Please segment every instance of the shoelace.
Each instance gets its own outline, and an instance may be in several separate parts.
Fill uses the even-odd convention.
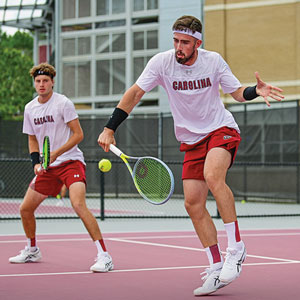
[[[109,259],[109,256],[107,255],[100,254],[102,255],[97,255],[95,259],[95,261],[98,261],[100,259],[105,260]]]
[[[36,250],[32,252],[30,249],[30,247],[29,249],[26,245],[24,249],[19,252],[22,253],[29,253],[33,254],[37,253],[38,248],[36,248]]]
[[[213,271],[212,269],[208,268],[206,268],[204,272],[200,273],[200,275],[206,274],[202,277],[200,278],[204,281],[205,281]]]
[[[26,245],[25,248],[20,251],[20,254],[24,254],[29,252],[30,251],[28,247]]]
[[[233,261],[234,254],[235,256],[238,251],[237,249],[228,248],[226,249],[225,262],[226,264],[235,265],[235,264],[237,262]]]

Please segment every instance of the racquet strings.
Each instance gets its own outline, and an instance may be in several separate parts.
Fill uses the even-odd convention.
[[[138,189],[141,194],[146,197],[152,202],[158,204],[168,200],[172,193],[173,189],[173,181],[168,169],[159,161],[152,158],[146,157],[138,160],[134,167],[133,174],[133,178]]]

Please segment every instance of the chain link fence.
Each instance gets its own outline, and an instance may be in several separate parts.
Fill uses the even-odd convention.
[[[162,205],[154,205],[145,201],[137,192],[125,164],[119,160],[111,159],[112,165],[111,171],[107,173],[100,172],[98,168],[98,160],[87,160],[87,205],[95,216],[103,220],[107,218],[184,218],[188,217],[184,207],[184,201],[181,177],[181,162],[167,161],[175,177],[175,189],[172,198],[166,203]],[[262,216],[300,216],[299,189],[299,164],[257,164],[237,163],[229,170],[227,181],[234,193],[236,202],[237,213],[239,217]],[[33,175],[31,163],[28,159],[0,159],[0,219],[20,219],[19,207]],[[67,195],[63,202],[53,197],[47,198],[36,211],[36,218],[77,218]],[[215,201],[209,194],[207,205],[208,210],[213,217],[219,217]]]
[[[242,141],[234,164],[228,173],[227,182],[232,189],[236,200],[237,213],[239,217],[248,216],[300,216],[300,160],[299,105],[298,101],[283,103],[272,103],[272,109],[265,110],[265,104],[244,104],[232,105],[227,108],[233,113],[241,129]],[[188,217],[184,207],[184,201],[181,177],[183,154],[179,152],[179,145],[173,133],[173,121],[170,114],[159,115],[132,115],[120,127],[116,133],[116,138],[119,148],[127,154],[138,156],[150,155],[163,159],[172,169],[175,179],[175,189],[173,197],[164,205],[156,206],[148,203],[140,197],[136,191],[126,167],[123,162],[110,153],[106,153],[97,145],[97,138],[108,118],[80,119],[85,136],[84,140],[79,146],[83,152],[87,163],[87,204],[97,218],[140,218],[144,217],[153,218],[184,218]],[[19,218],[19,207],[29,184],[34,175],[28,155],[27,136],[22,133],[22,121],[6,121],[0,120],[0,219]],[[68,199],[63,204],[54,198],[47,198],[38,209],[36,213],[37,218],[77,218]],[[98,161],[103,158],[109,158],[112,162],[113,166],[111,171],[105,174],[98,171]],[[207,206],[209,211],[213,217],[219,217],[214,199],[209,194]]]

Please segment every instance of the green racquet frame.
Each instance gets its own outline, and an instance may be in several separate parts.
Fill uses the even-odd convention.
[[[110,149],[114,154],[121,158],[126,165],[130,173],[136,188],[139,193],[144,199],[152,204],[159,205],[164,203],[168,201],[171,197],[173,193],[174,189],[174,177],[172,172],[166,164],[162,161],[157,158],[149,156],[139,157],[135,157],[129,156],[125,154],[115,146],[111,143]],[[127,160],[134,160],[136,161],[132,169]]]

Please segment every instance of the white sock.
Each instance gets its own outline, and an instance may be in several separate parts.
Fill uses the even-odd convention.
[[[210,267],[211,269],[216,270],[222,268],[223,264],[223,258],[221,253],[220,250],[219,244],[218,244],[205,248],[206,253],[209,261]]]
[[[106,254],[107,252],[108,251],[104,251],[102,247],[102,245],[101,245],[99,240],[98,240],[94,241],[94,242],[97,248],[98,254],[99,255],[103,254],[101,253]]]
[[[36,240],[34,237],[33,239],[27,238],[27,244],[28,250],[29,248],[31,252],[35,252],[37,248],[36,244]]]
[[[240,248],[241,240],[239,232],[238,223],[237,221],[233,222],[224,224],[227,235],[228,241],[228,248],[236,249]]]

